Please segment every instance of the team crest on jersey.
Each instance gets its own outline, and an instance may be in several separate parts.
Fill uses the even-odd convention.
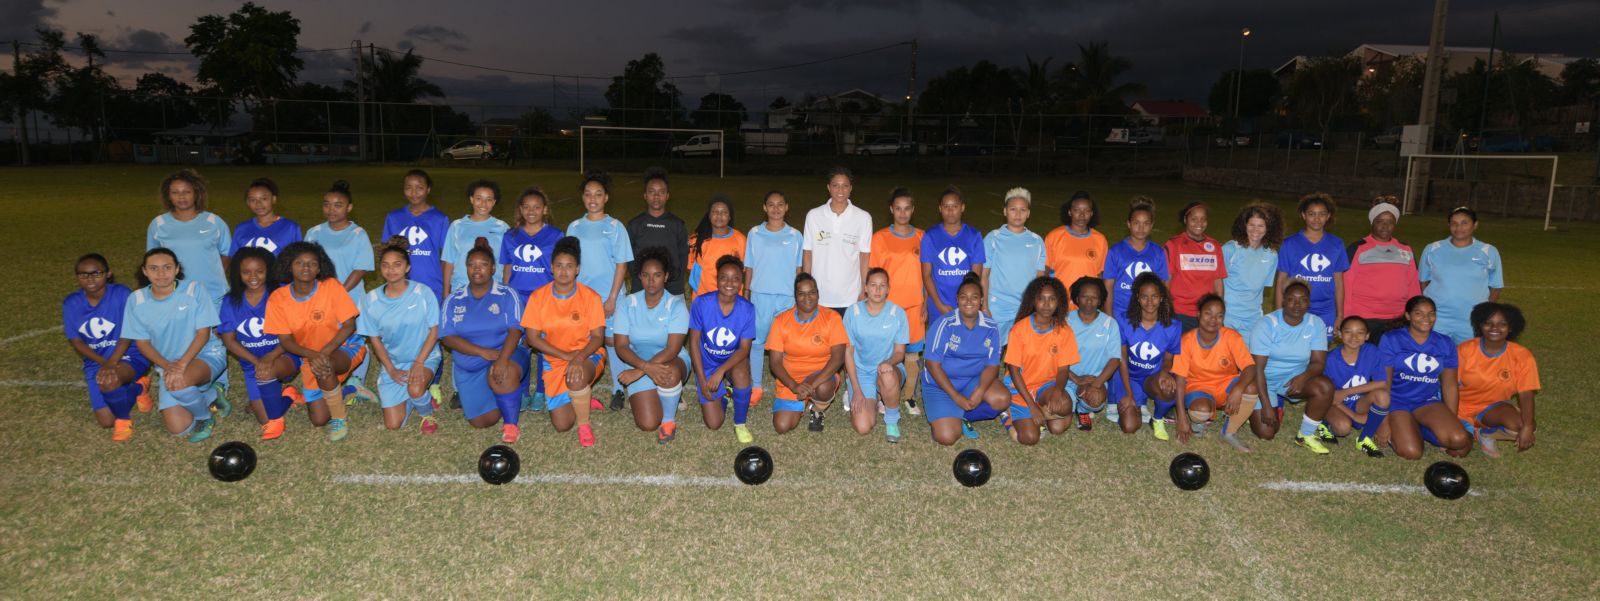
[[[1219,363],[1222,367],[1228,367],[1230,364],[1230,360],[1224,356]]]
[[[1097,252],[1093,249],[1089,249],[1087,253],[1088,258],[1092,259],[1096,258]]]
[[[1215,247],[1214,243],[1210,241],[1206,241],[1203,245],[1204,250],[1207,252],[1215,252]]]
[[[488,310],[491,314],[495,315],[499,315],[500,311],[497,303],[493,303],[489,306]]]
[[[581,316],[579,312],[573,311],[570,316],[571,321],[576,322],[581,321]]]
[[[1499,373],[1499,378],[1503,381],[1508,382],[1512,379],[1509,370],[1503,369]]]
[[[462,322],[464,318],[464,314],[458,313],[452,316],[452,323],[456,323],[458,324]]]
[[[1049,346],[1049,354],[1054,355],[1058,354],[1058,345],[1053,343]]]
[[[465,306],[461,305],[454,306],[453,312],[459,316],[460,315],[464,314],[466,310]]]
[[[813,335],[812,340],[812,344],[816,346],[821,346],[823,343],[823,338],[819,335]]]
[[[313,310],[310,315],[311,321],[316,322],[321,322],[324,317],[324,312],[321,310]]]

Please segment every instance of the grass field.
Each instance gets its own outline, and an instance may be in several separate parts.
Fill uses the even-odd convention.
[[[155,414],[135,414],[135,440],[116,444],[90,417],[77,360],[60,338],[60,299],[73,290],[72,260],[84,251],[104,252],[123,282],[132,282],[146,224],[160,209],[156,187],[168,168],[108,166],[0,170],[0,252],[8,269],[0,333],[0,598],[731,598],[1199,598],[1579,599],[1600,597],[1600,519],[1596,418],[1584,403],[1596,397],[1593,259],[1600,251],[1600,228],[1586,223],[1546,234],[1535,220],[1486,220],[1478,233],[1506,258],[1507,300],[1523,307],[1532,323],[1522,341],[1539,356],[1544,384],[1536,448],[1492,461],[1476,453],[1461,461],[1479,494],[1448,503],[1406,488],[1395,492],[1305,492],[1264,488],[1284,481],[1417,486],[1426,463],[1446,458],[1434,449],[1420,462],[1366,459],[1348,442],[1317,458],[1280,437],[1247,456],[1223,450],[1211,432],[1187,445],[1211,461],[1211,485],[1183,493],[1167,482],[1166,465],[1184,446],[1098,426],[1021,448],[988,423],[979,441],[942,449],[929,439],[926,422],[908,416],[902,445],[855,435],[835,409],[826,432],[774,435],[763,411],[753,414],[751,429],[776,460],[776,476],[760,488],[736,485],[728,469],[739,446],[731,431],[706,432],[695,411],[684,412],[678,441],[662,448],[621,413],[597,415],[598,448],[580,450],[573,434],[556,435],[542,414],[524,415],[521,480],[498,488],[474,481],[475,460],[498,431],[472,429],[447,410],[438,436],[385,431],[373,405],[353,409],[351,439],[335,445],[293,410],[285,438],[261,445],[254,420],[241,412],[221,422],[215,440],[197,446],[166,437]],[[1108,238],[1123,236],[1122,201],[1142,192],[1160,201],[1159,240],[1175,234],[1175,209],[1191,198],[1214,204],[1211,232],[1221,239],[1244,196],[1162,182],[1089,182],[1023,178],[956,180],[969,194],[968,220],[986,231],[999,224],[998,197],[1008,186],[1027,185],[1038,200],[1030,226],[1042,233],[1056,224],[1056,207],[1076,188],[1100,198]],[[400,203],[400,167],[208,168],[214,210],[232,223],[244,219],[243,185],[263,174],[282,184],[281,212],[308,227],[320,222],[319,195],[337,177],[353,182],[357,220],[376,235],[383,213]],[[714,191],[734,197],[741,229],[756,223],[760,193],[775,187],[791,193],[791,224],[826,196],[821,178],[684,178],[673,179],[673,207],[692,225]],[[552,221],[563,225],[578,215],[575,173],[437,168],[434,201],[454,217],[466,212],[464,183],[481,175],[497,179],[508,192],[538,182],[556,197]],[[261,457],[255,475],[235,485],[207,476],[204,458],[213,444],[232,439],[250,441]],[[931,201],[946,181],[862,178],[854,196],[881,221],[890,188],[908,184],[922,199],[918,225],[936,220]],[[980,447],[994,460],[995,477],[987,487],[966,490],[951,480],[950,461],[962,447]],[[1446,235],[1443,217],[1402,218],[1398,234],[1415,247]],[[641,208],[637,175],[617,174],[611,213],[625,220]],[[1365,233],[1364,215],[1346,209],[1333,228],[1348,239]]]

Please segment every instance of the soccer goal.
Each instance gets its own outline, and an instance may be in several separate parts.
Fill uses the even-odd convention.
[[[712,129],[661,128],[584,125],[579,128],[580,173],[584,172],[587,156],[586,138],[592,137],[601,138],[593,134],[609,131],[623,132],[623,142],[639,142],[643,140],[630,140],[626,136],[636,133],[647,133],[666,134],[665,139],[650,141],[663,143],[665,154],[675,157],[715,157],[718,162],[718,178],[725,177],[725,135],[722,130]],[[681,138],[675,134],[688,134]],[[611,140],[610,136],[603,139]]]
[[[1461,154],[1413,154],[1406,157],[1406,172],[1402,212],[1406,214],[1411,214],[1417,211],[1418,200],[1413,198],[1414,179],[1416,174],[1414,168],[1416,159],[1435,159],[1439,161],[1480,161],[1515,160],[1550,161],[1550,168],[1546,192],[1546,210],[1544,216],[1544,230],[1552,230],[1551,216],[1556,185],[1556,175],[1559,163],[1559,155],[1514,155],[1484,154],[1477,155]]]

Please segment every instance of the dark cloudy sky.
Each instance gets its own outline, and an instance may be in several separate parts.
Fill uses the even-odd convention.
[[[1203,101],[1212,81],[1238,61],[1240,27],[1253,29],[1245,54],[1246,67],[1274,68],[1294,56],[1345,52],[1362,43],[1427,44],[1433,2],[1425,0],[1347,0],[1332,2],[1244,0],[1217,1],[1127,0],[1116,2],[1005,0],[724,0],[698,3],[654,0],[529,2],[409,0],[382,3],[266,0],[260,3],[274,10],[289,10],[301,20],[303,48],[348,47],[354,39],[456,61],[533,72],[607,76],[619,73],[626,62],[652,50],[666,58],[669,75],[692,76],[678,81],[690,106],[711,87],[737,96],[753,109],[764,108],[773,97],[835,92],[858,87],[887,96],[904,94],[910,63],[909,48],[902,47],[820,65],[759,74],[708,79],[699,75],[785,65],[854,52],[913,38],[920,39],[919,84],[951,67],[987,59],[1009,67],[1053,56],[1057,66],[1076,57],[1076,44],[1101,39],[1135,64],[1128,78],[1148,85],[1152,97]],[[198,15],[230,13],[239,3],[210,0],[0,0],[0,40],[32,39],[31,29],[39,25],[99,35],[108,48],[183,51],[182,40]],[[1502,15],[1502,46],[1516,52],[1600,56],[1600,1],[1553,1],[1452,1],[1447,44],[1488,46],[1493,12]],[[599,104],[605,83],[499,73],[430,62],[422,73],[445,89],[452,104],[545,105]],[[112,71],[130,85],[136,74],[155,69],[189,81],[195,65],[191,56],[112,55]],[[354,60],[349,52],[306,53],[302,79],[333,85],[347,77]]]

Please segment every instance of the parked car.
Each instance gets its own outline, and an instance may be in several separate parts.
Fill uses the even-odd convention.
[[[1156,145],[1161,144],[1164,140],[1164,132],[1161,128],[1153,127],[1143,127],[1131,129],[1128,134],[1127,144],[1136,145]]]
[[[1527,152],[1531,147],[1528,140],[1520,135],[1512,134],[1505,134],[1486,137],[1476,145],[1478,151],[1494,153],[1513,152]]]
[[[982,132],[974,131],[966,133],[959,133],[946,141],[943,148],[946,155],[954,156],[969,155],[986,156],[993,153],[994,147],[991,141],[989,132]]]
[[[897,136],[880,136],[872,139],[868,142],[858,146],[857,153],[863,156],[912,154],[913,148],[911,144],[903,141]]]
[[[486,140],[476,139],[469,139],[460,141],[441,152],[440,158],[454,160],[477,160],[493,158],[497,156],[497,150],[495,146]]]
[[[1323,148],[1323,143],[1321,139],[1313,135],[1304,132],[1291,130],[1278,133],[1277,138],[1277,148],[1286,149],[1318,149]]]
[[[714,156],[722,151],[720,134],[702,134],[692,137],[682,145],[673,146],[670,150],[672,155],[678,157],[701,156]]]
[[[1217,136],[1214,140],[1214,144],[1218,147],[1226,148],[1229,147],[1249,147],[1253,145],[1254,139],[1252,134],[1238,134],[1230,137],[1223,135]]]
[[[1374,135],[1370,139],[1371,145],[1375,148],[1398,148],[1402,137],[1403,127],[1396,126],[1390,128],[1379,134]]]

